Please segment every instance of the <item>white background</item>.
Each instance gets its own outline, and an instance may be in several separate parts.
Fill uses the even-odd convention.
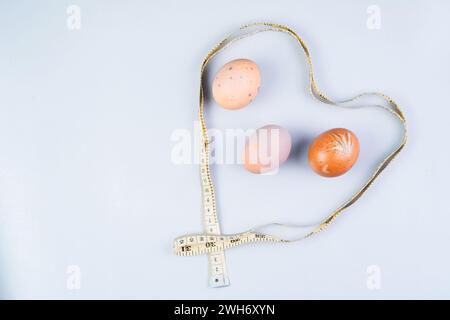
[[[450,282],[448,184],[449,177],[448,120],[450,114],[447,100],[450,67],[448,38],[450,3],[445,1],[96,1],[1,1],[0,13],[0,298],[187,298],[191,299],[258,298],[292,299],[311,298],[450,298]],[[172,239],[185,233],[202,232],[198,165],[175,165],[171,158],[173,131],[181,129],[192,130],[196,118],[200,62],[214,44],[244,23],[268,21],[289,25],[302,36],[310,48],[320,88],[332,98],[345,98],[362,91],[379,90],[392,96],[403,108],[409,122],[410,143],[370,190],[326,231],[306,241],[288,245],[247,245],[227,251],[231,287],[219,289],[207,287],[207,260],[205,256],[183,258],[172,255]],[[215,128],[255,128],[272,123],[288,128],[295,144],[289,160],[276,175],[260,176],[247,173],[240,165],[220,165],[213,167],[222,231],[232,234],[271,221],[299,223],[319,220],[343,202],[366,180],[375,166],[400,140],[401,128],[392,116],[379,110],[346,111],[318,103],[308,94],[306,64],[302,53],[294,41],[284,34],[264,33],[239,42],[217,57],[210,66],[210,75],[231,58],[250,58],[259,64],[262,74],[262,89],[253,103],[240,111],[226,111],[211,102],[207,103],[208,125]],[[313,173],[306,162],[308,145],[314,136],[333,127],[347,127],[356,133],[361,142],[361,155],[355,167],[343,177],[328,180]],[[81,9],[81,30],[69,30],[66,9],[74,3]],[[381,29],[367,28],[368,6],[375,5],[381,10]],[[381,287],[373,291],[366,284],[371,278],[370,266],[376,266]],[[80,289],[72,288],[70,265],[79,269]]]

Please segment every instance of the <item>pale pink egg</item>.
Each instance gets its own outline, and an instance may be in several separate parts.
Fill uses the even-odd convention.
[[[214,79],[212,87],[212,93],[215,100],[221,107],[228,109],[239,109],[249,104],[256,96],[260,87],[261,79],[259,69],[255,62],[247,59],[238,59],[229,62],[222,67],[217,74]]]
[[[246,143],[243,156],[243,163],[246,170],[253,173],[264,173],[272,171],[278,168],[281,164],[287,160],[291,149],[291,138],[289,132],[285,129],[277,125],[267,125],[256,130],[256,132],[249,137]]]

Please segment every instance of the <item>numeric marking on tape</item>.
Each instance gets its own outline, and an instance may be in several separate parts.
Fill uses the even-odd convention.
[[[209,153],[207,136],[202,135],[202,140],[203,146],[201,150],[201,158],[200,175],[203,204],[203,211],[204,227],[206,234],[205,239],[197,242],[197,246],[204,247],[209,256],[208,263],[209,266],[210,286],[215,287],[227,286],[229,283],[224,252],[222,251],[212,255],[212,252],[216,252],[222,248],[216,244],[216,235],[220,235],[220,228],[218,220],[214,195],[214,187],[212,183],[209,168]],[[215,259],[210,258],[214,255]]]
[[[289,242],[288,240],[284,240],[274,236],[253,232],[246,232],[241,234],[213,236],[194,235],[197,237],[204,237],[206,241],[202,242],[199,241],[195,244],[191,244],[187,243],[181,244],[185,238],[179,238],[174,241],[174,253],[178,255],[185,255],[184,252],[183,247],[189,246],[190,247],[189,251],[191,255],[198,255],[207,253],[210,254],[210,262],[215,263],[222,263],[222,257],[213,253],[218,252],[241,245],[254,242],[275,242],[273,243]],[[191,236],[187,236],[188,239]]]

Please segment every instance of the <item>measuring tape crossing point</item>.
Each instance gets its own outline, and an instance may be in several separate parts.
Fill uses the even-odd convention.
[[[204,230],[204,234],[191,234],[176,238],[174,242],[174,254],[180,256],[191,256],[203,254],[208,254],[209,274],[209,282],[211,287],[219,287],[228,286],[230,282],[228,276],[225,257],[225,250],[247,243],[260,242],[270,242],[279,243],[294,242],[307,238],[324,230],[345,210],[358,200],[370,187],[375,180],[380,174],[402,150],[407,142],[407,124],[403,113],[395,101],[383,93],[375,92],[365,92],[343,101],[333,101],[320,91],[314,77],[312,62],[308,48],[302,39],[291,29],[282,25],[271,23],[256,23],[241,27],[237,32],[219,42],[207,55],[203,61],[201,68],[200,81],[199,110],[199,117],[201,125],[201,142],[200,173]],[[221,232],[217,213],[214,188],[211,177],[209,159],[209,143],[206,123],[204,117],[204,94],[203,75],[209,61],[219,52],[236,41],[255,34],[268,31],[283,32],[293,37],[301,47],[306,58],[309,70],[310,89],[311,95],[319,101],[330,105],[347,108],[378,107],[383,109],[394,115],[399,120],[403,128],[403,138],[400,144],[387,156],[377,166],[368,180],[349,199],[319,222],[315,224],[306,226],[277,223],[273,223],[241,233],[224,235]],[[290,240],[257,231],[267,226],[303,228],[307,227],[311,228],[295,239]],[[380,104],[375,104],[369,99],[377,98],[381,100]],[[357,101],[361,102],[357,106],[353,103]],[[368,101],[364,101],[367,97]]]

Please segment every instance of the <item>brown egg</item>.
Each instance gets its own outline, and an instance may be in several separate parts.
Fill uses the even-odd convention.
[[[310,165],[315,172],[325,177],[335,177],[343,174],[349,170],[353,166],[357,159],[359,154],[359,142],[354,133],[349,130],[342,128],[336,128],[325,132],[316,137],[310,146],[308,157]]]
[[[212,87],[212,91],[214,99],[217,103],[224,108],[233,110],[241,108],[249,104],[256,96],[260,86],[261,79],[259,69],[255,62],[247,59],[238,59],[229,62],[222,67],[217,74],[214,79]]]

